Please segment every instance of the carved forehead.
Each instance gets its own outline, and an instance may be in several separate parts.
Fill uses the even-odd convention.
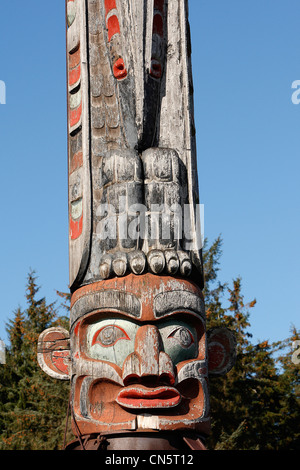
[[[132,274],[122,278],[116,278],[96,283],[77,290],[72,297],[71,306],[71,325],[79,318],[89,313],[101,311],[116,311],[133,318],[143,321],[153,321],[178,312],[190,312],[191,314],[204,316],[204,305],[202,292],[195,284],[187,280],[165,276],[159,277],[148,273],[141,276],[136,276]]]

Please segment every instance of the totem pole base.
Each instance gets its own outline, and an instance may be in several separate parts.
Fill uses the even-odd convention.
[[[202,436],[191,434],[184,434],[173,432],[124,432],[116,434],[114,433],[98,434],[93,434],[81,436],[80,439],[70,442],[64,449],[68,451],[79,450],[118,451],[125,451],[156,450],[158,451],[173,450],[185,452],[191,450],[207,450],[204,444],[204,440]]]

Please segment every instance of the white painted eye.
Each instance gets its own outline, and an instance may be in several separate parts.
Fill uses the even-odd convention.
[[[182,347],[187,348],[191,346],[194,342],[194,339],[191,333],[188,329],[183,327],[179,327],[172,331],[172,333],[167,337],[170,338],[174,338]]]
[[[100,344],[101,346],[106,347],[112,346],[118,341],[122,339],[128,340],[130,339],[125,331],[121,328],[117,326],[113,325],[109,325],[104,327],[97,331],[93,337],[92,344],[92,346],[96,344]]]

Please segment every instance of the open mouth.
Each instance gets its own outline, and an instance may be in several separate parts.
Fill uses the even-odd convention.
[[[181,394],[175,388],[171,387],[162,386],[154,388],[150,388],[140,385],[136,385],[132,386],[128,386],[120,391],[116,399],[118,404],[128,408],[143,409],[148,408],[169,408],[176,407],[181,401]]]

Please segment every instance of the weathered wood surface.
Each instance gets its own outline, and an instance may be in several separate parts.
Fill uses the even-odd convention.
[[[70,339],[68,331],[51,329],[41,335],[38,348],[40,366],[53,377],[66,379],[68,373],[72,381],[72,407],[76,421],[82,434],[114,432],[128,430],[134,431],[147,430],[157,431],[186,430],[206,435],[210,428],[209,397],[208,381],[210,374],[219,375],[228,372],[234,363],[234,337],[228,330],[216,329],[206,333],[206,326],[203,297],[200,288],[188,280],[166,276],[159,276],[149,273],[141,276],[132,274],[84,286],[76,291],[72,297],[70,324]]]
[[[210,433],[209,376],[227,373],[235,362],[235,341],[231,331],[219,329],[206,331],[200,232],[195,215],[199,198],[193,108],[193,93],[188,25],[187,0],[66,0],[68,23],[67,41],[68,75],[70,259],[70,285],[71,293],[70,332],[60,328],[47,330],[40,335],[38,346],[38,358],[41,368],[52,377],[71,381],[71,408],[74,432],[84,437],[87,447],[97,449],[103,444],[99,436],[105,437],[113,449],[127,448],[172,449],[169,432],[179,439],[174,448],[205,449],[198,437]],[[110,433],[125,436],[122,442]]]
[[[70,286],[72,290],[84,284],[107,278],[113,275],[121,276],[129,272],[140,274],[148,271],[160,274],[165,272],[190,276],[194,270],[197,281],[202,284],[201,247],[200,230],[196,218],[199,199],[195,135],[193,120],[193,93],[186,0],[174,0],[170,6],[166,0],[67,0],[68,22],[67,44],[68,54],[69,140],[70,264]],[[170,217],[167,233],[161,233],[166,217]]]

